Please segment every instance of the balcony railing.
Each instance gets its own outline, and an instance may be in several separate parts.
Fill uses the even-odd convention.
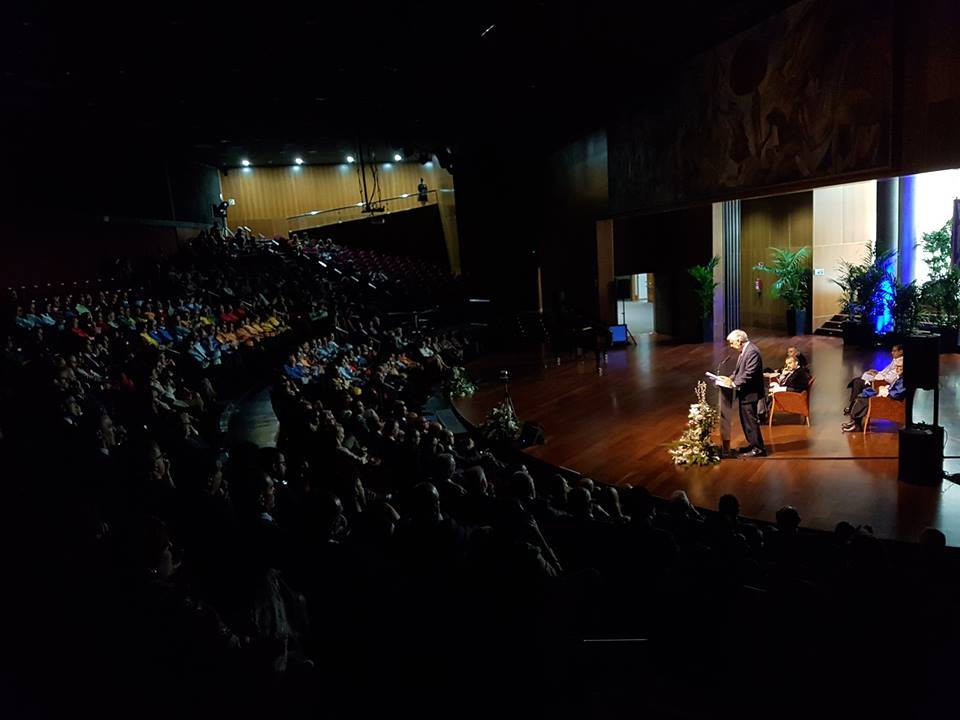
[[[427,191],[425,200],[421,200],[419,195],[415,192],[378,200],[367,205],[362,202],[342,207],[325,210],[314,210],[286,218],[290,233],[359,219],[382,216],[427,205],[434,205],[440,203],[440,193],[453,193],[452,189],[433,189]]]

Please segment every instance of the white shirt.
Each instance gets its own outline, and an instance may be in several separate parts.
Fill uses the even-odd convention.
[[[894,359],[881,371],[874,376],[874,379],[880,379],[885,380],[888,384],[893,384],[899,376],[896,370],[897,359]]]

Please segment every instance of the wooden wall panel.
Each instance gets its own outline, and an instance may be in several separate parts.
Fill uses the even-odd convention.
[[[775,276],[753,270],[754,266],[760,262],[770,264],[771,258],[770,247],[797,249],[803,246],[813,247],[813,192],[802,192],[793,194],[741,201],[741,325],[747,327],[786,330],[786,306],[784,302],[771,296],[770,288]],[[762,282],[762,292],[758,294],[755,290],[754,280],[758,277]]]
[[[597,275],[597,305],[596,316],[608,324],[615,324],[616,320],[616,305],[615,296],[611,289],[611,285],[614,280],[614,221],[610,219],[605,219],[596,222],[596,245],[598,274]]]
[[[867,245],[876,241],[877,201],[876,181],[858,183],[813,190],[813,267],[824,269],[824,276],[813,276],[813,328],[817,328],[839,311],[840,288],[830,280],[837,277],[840,262],[845,261],[859,264],[868,254]]]
[[[317,210],[321,211],[355,204],[361,200],[360,186],[355,164],[290,167],[257,167],[246,169],[232,169],[221,176],[223,198],[236,198],[236,205],[229,210],[228,220],[230,227],[245,225],[265,235],[287,233],[286,217]],[[416,193],[419,181],[422,176],[430,189],[453,189],[453,179],[449,172],[434,163],[429,167],[412,162],[378,165],[382,198],[398,196],[404,193]],[[367,171],[368,190],[372,191],[371,175]]]

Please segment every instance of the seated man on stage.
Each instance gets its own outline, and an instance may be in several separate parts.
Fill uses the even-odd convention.
[[[903,350],[901,345],[897,344],[891,348],[892,361],[882,370],[869,369],[859,377],[852,379],[847,386],[851,390],[848,404],[844,409],[844,414],[851,414],[855,400],[862,395],[864,388],[870,386],[875,379],[880,379],[891,385],[895,382],[898,376],[895,366],[899,359],[902,365]]]
[[[878,390],[872,387],[865,387],[852,404],[850,411],[850,421],[842,426],[842,432],[863,431],[863,420],[867,413],[869,405],[869,398],[875,396],[886,397],[901,401],[905,398],[905,387],[902,376],[903,366],[903,359],[900,355],[893,362],[895,377],[893,383],[881,385]]]
[[[787,348],[786,359],[794,358],[800,368],[807,369],[808,367],[808,362],[804,354],[795,346],[790,346]]]
[[[777,378],[771,380],[769,389],[770,393],[786,391],[798,392],[802,392],[807,389],[810,381],[810,374],[806,367],[802,366],[796,357],[788,356],[785,361],[785,366]]]

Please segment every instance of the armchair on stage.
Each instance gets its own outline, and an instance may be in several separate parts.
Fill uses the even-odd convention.
[[[801,392],[783,391],[772,393],[769,411],[768,427],[772,427],[773,419],[777,410],[803,416],[808,427],[810,426],[809,396],[816,379],[811,376],[806,390]]]
[[[867,413],[863,422],[863,431],[864,435],[868,432],[871,419],[880,420],[888,420],[896,423],[901,426],[906,425],[906,403],[901,399],[894,399],[884,396],[877,395],[869,398]],[[881,380],[875,380],[873,384],[875,389],[879,390],[880,386],[889,384]]]

